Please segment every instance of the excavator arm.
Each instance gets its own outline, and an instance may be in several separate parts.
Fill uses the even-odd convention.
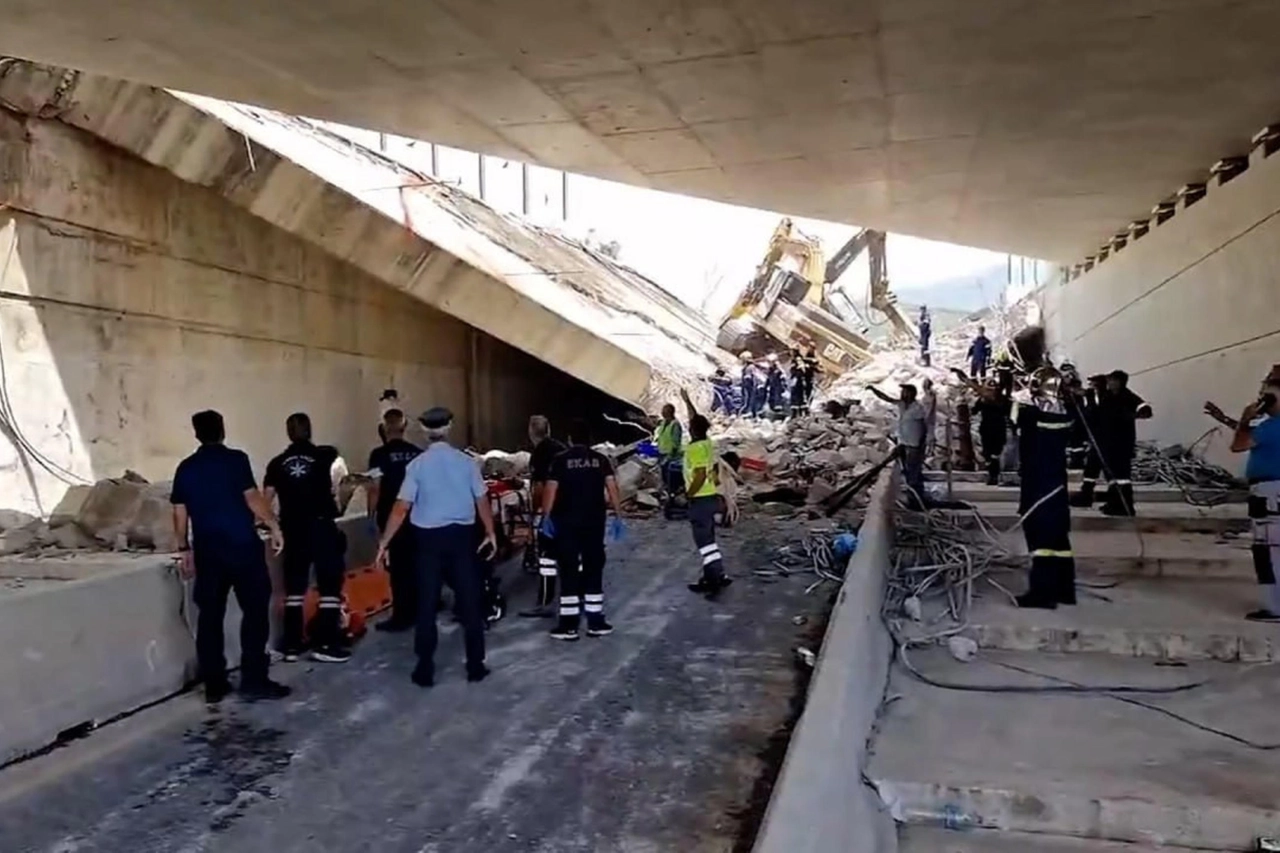
[[[871,307],[885,314],[893,326],[897,337],[915,338],[918,333],[915,327],[898,307],[896,298],[890,290],[886,270],[886,258],[885,253],[886,233],[879,231],[868,231],[868,241],[870,280],[870,288],[869,303]]]

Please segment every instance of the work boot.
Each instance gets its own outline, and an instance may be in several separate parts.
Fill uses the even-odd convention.
[[[1250,621],[1265,622],[1280,622],[1280,614],[1275,613],[1267,609],[1260,609],[1246,613],[1245,619]]]
[[[304,609],[302,604],[286,603],[283,613],[282,638],[280,649],[284,660],[288,662],[297,661],[305,649],[304,638]]]
[[[428,688],[434,685],[434,670],[433,666],[419,663],[412,672],[411,677],[411,681],[419,687]]]
[[[232,692],[232,686],[227,677],[223,676],[206,682],[204,689],[205,699],[208,704],[218,704],[228,695]]]
[[[1033,592],[1029,591],[1016,597],[1016,602],[1019,608],[1028,609],[1045,609],[1052,610],[1057,608],[1057,601],[1048,598]]]
[[[1100,508],[1101,513],[1109,516],[1120,517],[1132,517],[1136,515],[1133,496],[1133,489],[1131,484],[1113,485],[1109,488],[1107,499]]]
[[[266,677],[241,682],[240,694],[249,701],[268,700],[278,700],[289,696],[292,692],[291,688],[287,686],[274,681]]]
[[[1092,507],[1094,500],[1094,495],[1095,483],[1086,481],[1081,486],[1079,491],[1071,495],[1069,499],[1069,504],[1074,507],[1087,508]]]
[[[561,617],[558,621],[557,625],[550,631],[550,636],[555,639],[567,641],[575,641],[580,638],[579,627],[579,619],[571,617]]]
[[[316,648],[312,653],[312,658],[317,661],[329,663],[347,663],[352,657],[352,651],[346,644],[335,642]]]
[[[605,617],[601,614],[594,614],[587,617],[587,635],[593,637],[601,637],[606,636],[612,633],[614,629],[612,625],[606,621]]]
[[[467,674],[467,681],[471,683],[477,683],[482,681],[490,675],[491,671],[483,662],[476,664],[467,664],[466,670]]]

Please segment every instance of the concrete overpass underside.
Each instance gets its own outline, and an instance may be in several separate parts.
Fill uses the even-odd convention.
[[[655,188],[1074,262],[1223,156],[1246,152],[1250,135],[1280,117],[1274,32],[1280,31],[1280,6],[1269,0],[800,0],[784,4],[755,0],[436,0],[372,4],[350,0],[189,2],[120,0],[107,15],[87,0],[0,0],[0,52],[247,103],[379,129]]]

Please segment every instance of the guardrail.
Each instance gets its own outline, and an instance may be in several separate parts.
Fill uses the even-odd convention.
[[[899,489],[898,465],[886,470],[874,486],[859,537],[859,547],[848,564],[845,579],[832,612],[810,685],[804,711],[794,731],[754,848],[755,853],[888,853],[896,850],[896,831],[893,821],[863,777],[868,744],[886,688],[893,651],[892,640],[880,617],[893,541],[893,511]]]

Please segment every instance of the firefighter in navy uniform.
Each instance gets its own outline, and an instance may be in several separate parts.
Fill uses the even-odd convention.
[[[612,466],[607,457],[591,448],[586,423],[579,420],[570,425],[568,449],[554,458],[543,495],[543,533],[553,540],[558,563],[560,588],[559,619],[551,634],[555,639],[578,640],[582,614],[586,616],[586,631],[589,636],[605,636],[614,630],[604,616],[603,572],[606,559],[605,546],[606,528],[611,539],[621,539],[620,497]],[[609,507],[614,511],[610,519],[606,513]]]
[[[1153,413],[1150,405],[1128,388],[1128,374],[1121,370],[1113,370],[1106,378],[1107,392],[1099,406],[1098,415],[1100,426],[1098,437],[1101,446],[1103,467],[1109,482],[1107,497],[1099,509],[1103,514],[1115,516],[1135,516],[1134,495],[1132,481],[1132,465],[1136,449],[1136,421],[1152,418]]]
[[[294,413],[286,421],[286,430],[291,444],[268,464],[263,483],[269,501],[273,494],[279,498],[280,525],[285,539],[283,562],[285,590],[283,653],[286,660],[297,660],[304,647],[305,598],[313,564],[319,596],[319,606],[312,632],[313,657],[319,661],[339,663],[349,661],[351,653],[342,635],[342,597],[345,569],[345,538],[335,523],[338,513],[331,480],[331,468],[338,457],[337,448],[312,444],[311,420],[305,413]]]
[[[1081,489],[1070,497],[1070,506],[1086,508],[1092,506],[1097,482],[1102,470],[1101,446],[1100,439],[1102,428],[1099,418],[1099,407],[1106,394],[1106,377],[1099,373],[1088,378],[1088,387],[1074,401],[1077,420],[1085,439],[1085,448]]]
[[[1054,609],[1060,604],[1076,604],[1074,558],[1070,537],[1070,507],[1067,490],[1066,450],[1072,422],[1058,394],[1059,375],[1051,368],[1039,370],[1033,380],[1031,402],[1014,404],[1014,420],[1018,427],[1020,464],[1020,491],[1019,514],[1025,517],[1022,527],[1031,561],[1028,591],[1016,599],[1020,607]]]
[[[420,448],[406,440],[407,418],[400,409],[389,409],[384,416],[381,430],[386,442],[370,453],[368,464],[370,476],[375,478],[369,489],[369,509],[380,536],[385,531],[390,514],[402,485],[408,464],[422,452]],[[389,547],[389,571],[392,596],[391,616],[376,626],[378,631],[399,632],[415,627],[418,591],[412,533],[402,528],[391,541]]]
[[[541,415],[534,415],[529,419],[528,434],[534,446],[530,459],[530,503],[533,513],[533,535],[525,551],[524,560],[527,571],[536,571],[540,578],[535,609],[520,612],[522,617],[543,618],[556,616],[557,565],[553,542],[542,534],[542,503],[553,460],[567,449],[565,444],[552,437],[548,419]]]

